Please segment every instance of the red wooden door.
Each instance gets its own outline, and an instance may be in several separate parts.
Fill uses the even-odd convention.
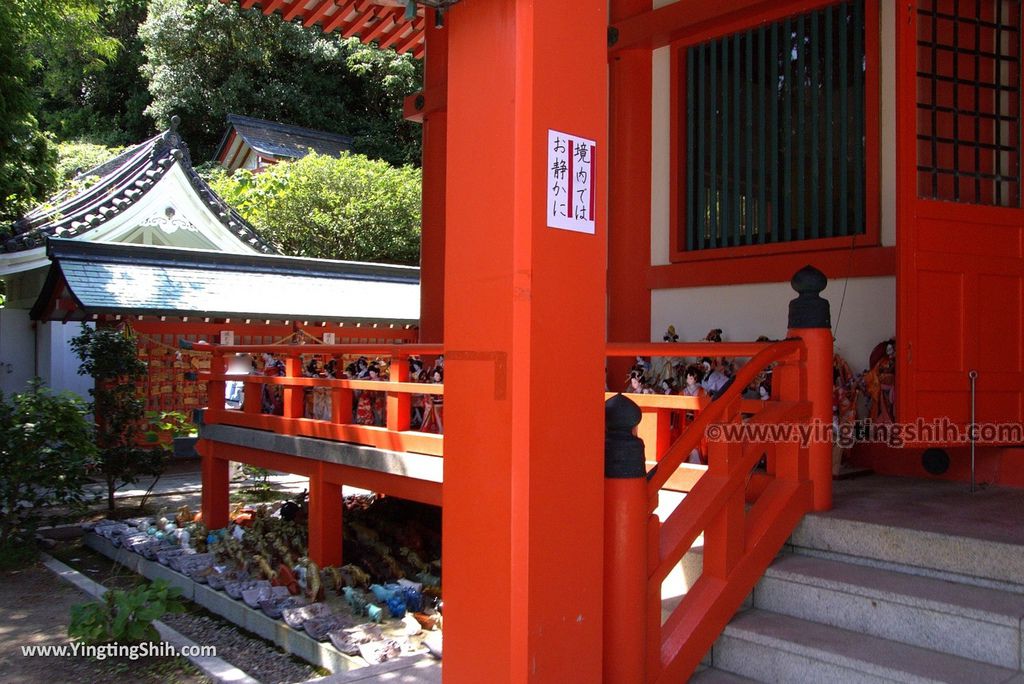
[[[1021,99],[1021,5],[1020,1],[983,0],[979,3],[948,0],[918,0],[897,4],[897,261],[897,419],[902,422],[948,418],[962,426],[970,420],[970,372],[977,371],[976,415],[978,423],[1020,422],[1024,405],[1024,360],[1021,347],[1024,298],[1024,212],[1021,208],[1020,157]],[[949,444],[948,438],[937,436],[922,442]]]

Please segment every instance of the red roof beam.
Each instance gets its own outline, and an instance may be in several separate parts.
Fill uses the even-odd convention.
[[[262,10],[261,10],[264,15],[268,16],[276,11],[284,4],[285,0],[270,0],[269,2],[265,2],[262,6]],[[302,2],[302,0],[295,0],[298,2]]]
[[[334,0],[323,0],[316,8],[303,19],[302,25],[307,28],[312,26],[321,20],[329,9],[337,6]]]
[[[379,44],[379,48],[388,48],[399,40],[408,36],[410,32],[414,30],[411,23],[405,22],[396,22],[396,26]]]
[[[282,17],[284,21],[289,22],[293,21],[299,14],[305,12],[306,8],[307,0],[293,0],[292,5],[283,13]]]
[[[423,40],[422,28],[424,23],[423,19],[417,19],[412,25],[412,33],[407,39],[395,48],[399,54],[403,54],[413,48],[415,45]]]
[[[353,12],[360,3],[359,0],[351,0],[338,8],[326,23],[322,25],[322,30],[325,34],[329,34],[341,25]]]
[[[405,12],[402,10],[392,10],[382,14],[375,27],[369,32],[361,37],[362,42],[369,43],[377,38],[387,30],[398,23],[398,14]]]
[[[348,38],[364,30],[368,21],[375,17],[377,12],[376,6],[375,6],[361,13],[351,22],[347,28],[342,31],[342,37]]]

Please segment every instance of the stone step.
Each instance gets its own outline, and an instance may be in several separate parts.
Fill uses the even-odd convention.
[[[1024,545],[932,531],[926,531],[846,519],[827,514],[818,515],[812,514],[805,517],[789,540],[790,549],[797,554],[818,556],[976,585],[1024,594]]]
[[[754,680],[713,668],[702,667],[688,680],[692,684],[756,684],[756,680]]]
[[[1017,671],[792,617],[754,609],[735,616],[715,645],[712,652],[712,664],[715,669],[763,682],[775,682],[819,684],[823,682],[863,683],[900,682],[970,682],[974,684],[990,684],[1024,681]]]
[[[1009,592],[808,556],[790,555],[777,559],[754,590],[754,604],[757,608],[968,658],[1016,670],[1022,666],[1021,622],[1024,617],[1024,596]]]

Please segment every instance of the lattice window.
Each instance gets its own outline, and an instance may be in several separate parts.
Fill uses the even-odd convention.
[[[685,54],[685,195],[685,251],[864,234],[866,230],[865,125],[865,5],[863,0],[852,0],[688,47]]]
[[[917,10],[917,155],[918,195],[923,198],[1012,207],[1020,207],[1021,74],[1020,61],[1021,3],[1017,0],[920,0]]]

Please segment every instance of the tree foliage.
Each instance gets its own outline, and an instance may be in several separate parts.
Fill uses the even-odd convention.
[[[110,328],[92,328],[83,324],[81,333],[71,340],[71,347],[80,360],[79,374],[92,376],[96,383],[90,394],[93,398],[90,407],[96,419],[97,444],[99,451],[98,470],[104,478],[107,486],[108,510],[113,511],[115,507],[114,493],[122,486],[136,482],[142,476],[161,476],[165,463],[165,455],[162,449],[143,449],[138,446],[146,433],[144,400],[140,398],[138,384],[147,374],[147,365],[138,359],[136,342],[126,331]]]
[[[230,177],[222,171],[212,171],[209,179],[214,190],[235,208],[285,255],[407,264],[419,264],[421,170],[410,166],[395,168],[384,162],[371,160],[361,155],[347,154],[337,158],[312,153],[303,159],[274,165],[258,174],[239,170]]]
[[[44,133],[37,116],[40,92],[62,87],[63,80],[49,68],[62,60],[78,59],[81,64],[95,65],[113,54],[117,42],[103,36],[98,24],[100,0],[11,0],[0,3],[0,136],[0,225],[13,219],[35,200],[45,197],[56,183],[56,154],[51,139]]]
[[[40,50],[40,59],[45,63],[44,78],[37,80],[38,94],[42,104],[39,115],[43,127],[61,140],[81,139],[100,144],[118,146],[140,142],[152,135],[152,122],[145,114],[150,98],[141,68],[144,62],[142,43],[138,35],[138,27],[146,18],[148,0],[106,0],[100,4],[96,25],[105,48],[102,60],[83,50]]]
[[[361,45],[356,38],[342,40],[257,12],[240,12],[237,7],[214,0],[149,0],[148,20],[139,28],[147,62],[143,68],[153,100],[147,111],[163,127],[174,113],[183,117],[180,129],[192,147],[194,159],[209,158],[224,130],[227,113],[253,116],[354,136],[356,151],[397,164],[419,162],[419,128],[402,119],[402,97],[417,89],[420,79],[418,62],[407,56]]]
[[[86,407],[78,397],[70,393],[54,394],[37,379],[23,392],[5,396],[0,391],[0,551],[8,549],[13,542],[26,541],[39,518],[40,508],[47,505],[64,505],[80,503],[84,500],[83,485],[95,454],[92,427],[86,416]]]

